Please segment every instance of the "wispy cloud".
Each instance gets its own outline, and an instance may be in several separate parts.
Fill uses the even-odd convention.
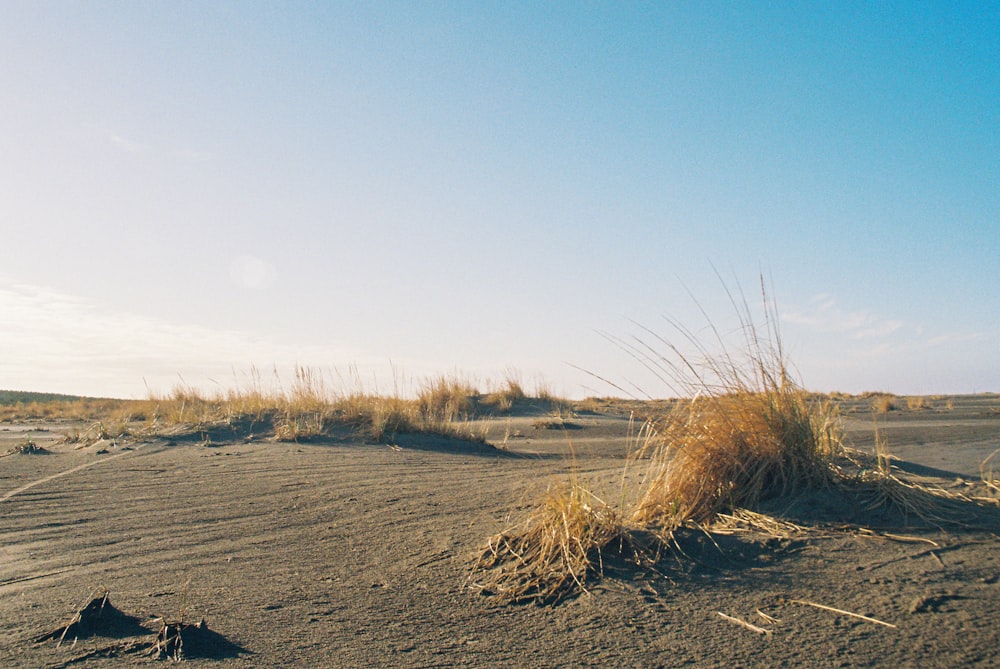
[[[231,386],[234,372],[246,371],[253,363],[285,369],[295,364],[323,366],[357,364],[363,366],[376,364],[375,360],[345,346],[298,346],[235,330],[221,330],[188,323],[174,323],[135,314],[113,312],[97,301],[70,295],[41,286],[0,280],[0,387],[131,396],[145,394],[144,378],[152,389],[167,390],[181,378],[193,385],[205,387],[213,380]]]
[[[109,137],[110,142],[118,148],[129,153],[137,153],[144,150],[145,146],[137,142],[127,139],[120,135],[112,132]]]
[[[962,333],[958,332],[946,333],[932,337],[927,340],[927,344],[932,347],[957,345],[985,341],[1000,336],[1000,331],[986,331],[982,332]]]
[[[824,293],[811,298],[804,309],[783,312],[782,319],[787,322],[810,329],[831,333],[845,334],[854,339],[869,339],[885,337],[904,328],[904,321],[882,317],[870,310],[844,310],[835,297]]]
[[[215,155],[211,152],[207,151],[198,150],[190,148],[184,148],[174,152],[174,155],[179,159],[190,162],[208,162],[214,159]]]
[[[997,357],[995,351],[1000,350],[1000,330],[945,330],[947,323],[931,322],[920,324],[884,316],[870,309],[845,309],[834,296],[825,293],[812,297],[803,308],[783,308],[782,321],[795,327],[789,329],[800,349],[799,367],[805,377],[818,388],[858,391],[876,389],[890,389],[896,392],[967,392],[995,388]]]
[[[212,161],[217,157],[210,151],[193,147],[182,140],[175,141],[169,138],[162,142],[144,141],[136,138],[130,133],[102,126],[86,124],[84,128],[86,133],[98,141],[109,144],[119,151],[130,154],[144,154],[154,158],[162,158],[190,163],[202,163]]]
[[[245,288],[258,289],[270,285],[277,278],[277,271],[273,264],[256,256],[245,254],[237,257],[230,262],[229,267],[230,277],[235,284]]]

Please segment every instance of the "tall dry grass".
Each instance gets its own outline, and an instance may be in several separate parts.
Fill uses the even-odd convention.
[[[144,404],[140,401],[130,400],[91,398],[82,397],[40,401],[36,400],[10,402],[0,405],[0,422],[7,422],[25,420],[53,420],[58,419],[67,420],[96,421],[115,416],[125,417],[131,415],[144,417],[142,411]]]
[[[524,522],[492,538],[474,568],[481,571],[479,586],[505,599],[551,602],[584,589],[586,580],[600,574],[603,554],[636,543],[635,536],[656,537],[657,550],[670,548],[672,532],[687,524],[707,529],[735,518],[764,532],[795,526],[758,513],[759,504],[768,499],[836,485],[857,493],[858,504],[871,508],[890,507],[934,524],[953,521],[949,506],[955,495],[911,483],[894,474],[885,442],[877,438],[876,466],[867,468],[856,459],[854,472],[841,466],[847,453],[836,406],[829,398],[808,393],[795,381],[782,345],[776,311],[761,282],[762,319],[755,320],[743,295],[728,294],[738,316],[741,345],[733,349],[710,323],[713,351],[690,330],[673,323],[684,347],[647,329],[648,340],[617,340],[619,345],[685,400],[667,404],[665,413],[652,416],[640,433],[630,467],[646,468],[641,484],[630,491],[624,483],[618,506],[594,505],[595,498],[576,475],[544,500]],[[995,480],[984,463],[983,481]]]
[[[991,496],[991,500],[1000,502],[1000,477],[995,470],[993,460],[1000,452],[1000,448],[989,454],[980,464],[980,469],[981,479]]]
[[[486,587],[502,596],[555,601],[570,583],[582,589],[585,578],[594,572],[594,558],[616,541],[652,530],[666,546],[670,533],[685,523],[709,524],[726,511],[756,507],[761,500],[810,487],[829,485],[836,475],[833,460],[842,446],[835,407],[829,402],[819,402],[794,381],[781,344],[777,315],[761,283],[764,322],[755,321],[745,298],[728,293],[739,317],[740,347],[731,351],[717,329],[711,327],[719,352],[712,351],[689,330],[674,323],[687,351],[651,330],[644,330],[650,340],[617,341],[620,346],[687,401],[669,403],[667,413],[653,417],[641,432],[632,466],[647,469],[639,490],[623,490],[618,508],[592,505],[593,495],[574,477],[554,495],[552,491],[523,524],[493,538],[476,567],[489,569]]]
[[[638,455],[648,458],[647,482],[631,514],[633,521],[646,524],[676,525],[688,521],[710,523],[721,512],[741,508],[753,508],[766,499],[791,494],[805,488],[829,485],[834,479],[833,457],[839,452],[841,441],[834,410],[825,405],[812,404],[798,387],[786,379],[773,386],[756,388],[734,388],[725,394],[700,397],[683,404],[657,422],[655,435]]]
[[[285,441],[297,441],[348,430],[375,441],[391,440],[401,433],[422,432],[482,441],[468,426],[468,420],[477,413],[480,394],[470,382],[443,376],[426,381],[414,396],[386,395],[333,385],[317,370],[299,366],[286,386],[274,371],[268,382],[257,368],[252,368],[242,382],[227,389],[208,394],[182,382],[166,393],[152,393],[144,400],[63,398],[40,401],[14,401],[0,405],[0,421],[47,419],[79,421],[86,425],[68,430],[67,440],[75,443],[163,433],[201,432],[223,430],[245,437],[267,437]]]
[[[483,442],[482,428],[473,428],[471,420],[508,412],[518,403],[528,399],[515,371],[508,370],[505,380],[485,397],[471,381],[456,374],[432,377],[421,382],[409,396],[403,396],[398,389],[390,395],[367,391],[355,370],[347,381],[338,375],[339,383],[333,383],[319,370],[297,365],[290,382],[284,383],[275,370],[267,377],[255,367],[228,389],[207,393],[182,382],[166,393],[151,393],[145,400],[105,400],[56,396],[46,401],[21,401],[21,394],[8,391],[0,408],[0,420],[69,419],[91,423],[89,427],[73,429],[66,437],[73,442],[140,436],[166,432],[203,432],[228,429],[235,435],[272,438],[283,441],[299,441],[349,430],[373,441],[391,441],[399,434],[421,432]]]
[[[623,471],[621,497],[612,505],[599,500],[575,473],[561,486],[550,489],[543,501],[520,523],[492,537],[473,568],[475,584],[503,601],[552,603],[586,590],[588,581],[602,576],[607,558],[623,558],[642,563],[676,546],[672,534],[684,526],[723,531],[734,521],[765,533],[785,535],[806,528],[757,512],[760,503],[771,498],[833,486],[853,494],[859,508],[874,510],[889,509],[940,527],[963,522],[963,503],[997,503],[997,498],[972,498],[904,480],[894,469],[886,441],[876,432],[876,450],[870,466],[844,445],[836,407],[827,399],[807,393],[792,381],[774,323],[765,326],[766,340],[746,319],[743,326],[752,332],[740,363],[734,357],[706,358],[702,368],[686,357],[680,363],[693,377],[672,379],[677,384],[689,381],[693,396],[646,423],[635,438],[635,453],[627,467],[645,469],[641,484],[629,488]],[[989,457],[982,465],[982,481],[995,493],[1000,490]]]
[[[421,386],[417,398],[418,409],[422,415],[433,416],[445,421],[467,420],[476,414],[480,398],[480,393],[472,383],[466,380],[442,375],[426,380]]]
[[[502,414],[510,412],[514,405],[527,399],[527,395],[517,372],[513,370],[508,370],[504,381],[497,387],[480,400],[482,405]]]
[[[762,317],[755,318],[744,295],[726,290],[738,319],[739,346],[732,348],[712,324],[708,325],[715,342],[705,343],[680,324],[672,324],[686,351],[670,340],[648,331],[659,347],[642,342],[628,350],[688,401],[678,403],[666,415],[652,418],[655,437],[638,453],[647,460],[651,475],[631,515],[635,522],[674,525],[689,521],[708,523],[723,511],[756,507],[761,501],[812,487],[828,485],[834,478],[833,462],[843,446],[835,404],[809,393],[796,381],[782,344],[777,311],[762,282],[760,292]]]
[[[479,395],[468,383],[443,377],[427,381],[414,399],[354,390],[334,390],[321,373],[311,368],[296,367],[291,383],[286,387],[275,377],[271,387],[265,387],[257,370],[252,370],[249,385],[209,396],[189,387],[178,386],[169,395],[152,397],[147,401],[155,427],[189,426],[197,430],[215,427],[228,427],[236,431],[259,431],[281,441],[305,440],[347,428],[375,441],[391,440],[399,433],[428,432],[464,438],[479,438],[464,429],[464,424],[460,419],[475,408],[471,401]]]
[[[895,396],[887,394],[876,394],[872,402],[872,411],[878,414],[886,414],[897,409],[897,399]]]

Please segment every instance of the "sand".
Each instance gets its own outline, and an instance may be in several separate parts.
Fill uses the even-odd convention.
[[[140,652],[124,652],[128,636],[33,642],[66,622],[97,588],[108,588],[113,605],[153,633],[156,617],[206,622],[216,639],[187,662],[194,667],[549,667],[1000,666],[1000,525],[994,512],[976,513],[970,527],[933,528],[918,521],[852,509],[848,518],[896,539],[836,529],[836,511],[794,499],[785,506],[791,518],[823,529],[783,540],[754,535],[708,537],[695,534],[681,537],[689,557],[664,556],[655,571],[613,567],[589,592],[555,606],[499,605],[476,589],[468,571],[473,557],[509,514],[523,513],[549,485],[574,469],[598,487],[613,488],[621,478],[630,424],[622,417],[584,413],[572,419],[576,430],[543,429],[529,413],[492,422],[489,440],[505,449],[434,437],[400,436],[391,447],[347,438],[295,444],[194,435],[76,448],[60,441],[66,423],[0,425],[0,453],[28,438],[49,452],[0,457],[0,667],[107,667],[157,664]],[[979,462],[1000,445],[1000,397],[953,398],[954,408],[895,411],[878,418],[901,471],[956,491],[978,490]],[[860,403],[845,419],[850,438],[862,449],[872,444],[872,415]],[[827,605],[889,623],[891,627],[800,603]],[[729,617],[769,630],[763,635]]]

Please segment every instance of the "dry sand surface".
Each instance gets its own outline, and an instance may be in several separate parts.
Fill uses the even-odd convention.
[[[509,514],[523,513],[552,484],[574,468],[599,488],[621,480],[629,422],[613,415],[579,414],[568,430],[538,428],[529,414],[494,420],[489,439],[507,449],[428,436],[400,436],[392,447],[347,438],[297,444],[188,436],[76,448],[61,442],[61,424],[0,425],[0,453],[29,438],[49,453],[0,457],[0,667],[105,667],[155,664],[158,660],[113,649],[156,628],[155,617],[204,621],[216,634],[189,666],[262,667],[735,667],[739,666],[910,667],[1000,666],[1000,528],[995,511],[970,509],[969,526],[929,527],[917,520],[867,513],[830,497],[781,501],[790,519],[822,529],[785,540],[752,535],[713,537],[694,533],[680,537],[689,557],[664,556],[654,571],[609,564],[605,578],[585,594],[554,606],[498,605],[469,582],[471,559]],[[957,491],[978,490],[979,463],[1000,445],[1000,396],[955,397],[953,408],[894,411],[878,420],[902,471]],[[128,619],[117,639],[104,636],[37,643],[33,639],[62,625],[101,586]],[[845,418],[849,436],[859,448],[873,444],[871,412],[861,406]],[[796,602],[818,603],[875,618],[891,627]],[[835,529],[849,520],[895,538]],[[720,613],[769,630],[764,635],[723,618]]]

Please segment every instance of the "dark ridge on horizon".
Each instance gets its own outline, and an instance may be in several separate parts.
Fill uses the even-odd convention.
[[[21,403],[27,403],[36,402],[40,403],[63,402],[72,402],[82,400],[117,400],[121,398],[81,396],[56,393],[52,393],[12,390],[0,390],[0,405],[11,405]]]

